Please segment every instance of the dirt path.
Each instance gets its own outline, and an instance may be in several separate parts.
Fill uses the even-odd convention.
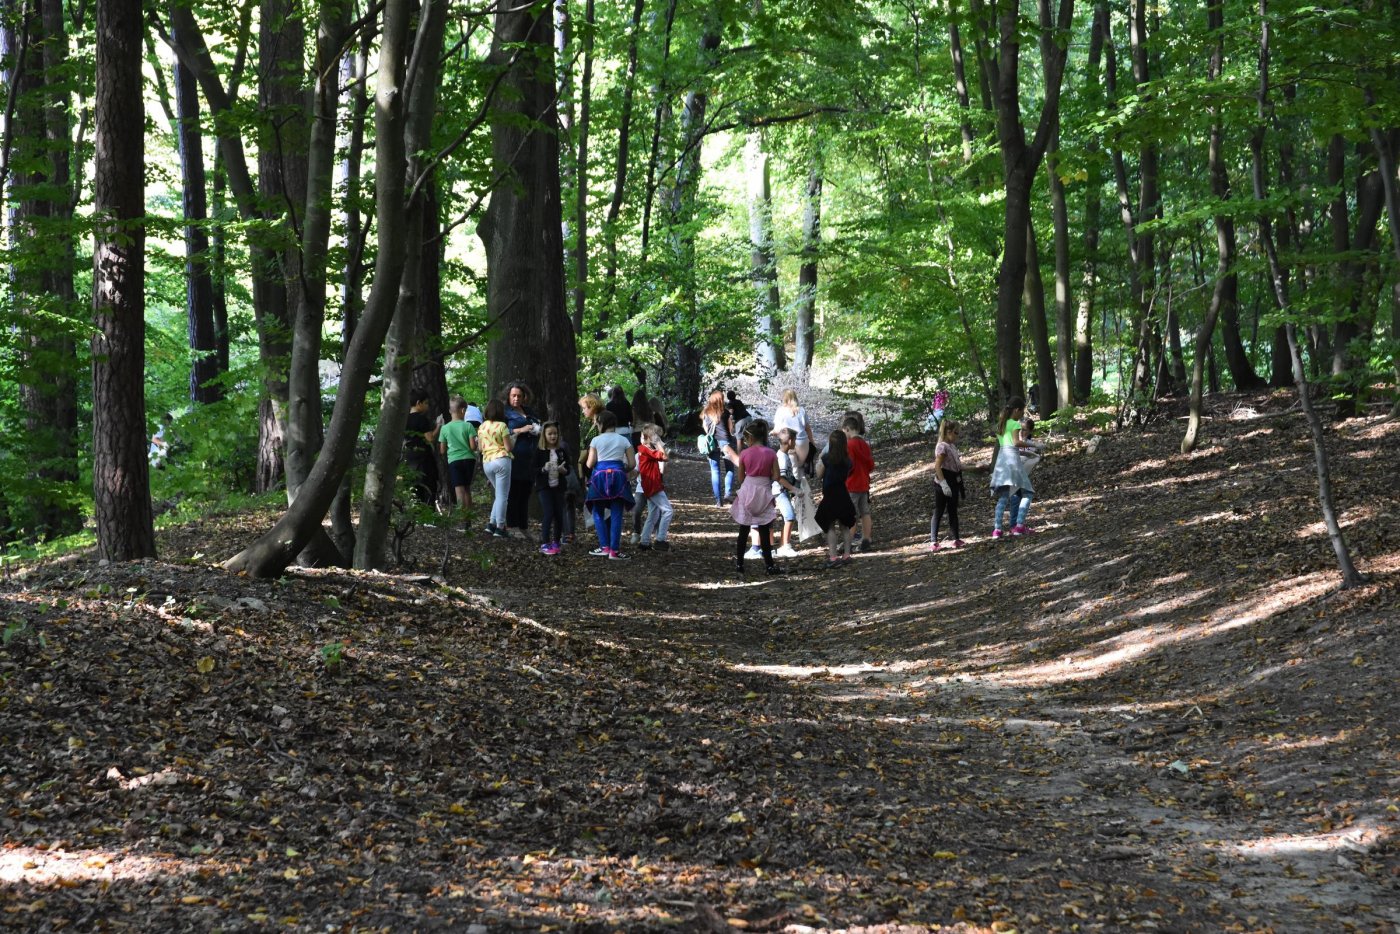
[[[1175,429],[1107,438],[1095,455],[1059,443],[1039,472],[1038,535],[995,543],[987,539],[991,504],[974,473],[962,551],[927,552],[926,441],[877,443],[876,552],[829,573],[811,543],[783,578],[730,572],[734,525],[711,505],[703,464],[679,458],[672,473],[674,550],[616,563],[588,557],[582,541],[560,557],[443,528],[418,532],[419,576],[309,572],[270,582],[233,579],[197,556],[232,552],[265,517],[227,517],[162,535],[163,562],[101,567],[85,557],[29,569],[0,584],[0,614],[29,626],[0,653],[0,793],[0,925],[29,929],[296,930],[900,930],[1393,930],[1400,922],[1397,604],[1400,600],[1400,503],[1375,495],[1379,425],[1350,424],[1331,438],[1349,535],[1374,583],[1356,593],[1331,593],[1330,554],[1314,523],[1301,427],[1286,419],[1211,426],[1220,440],[1188,459],[1174,453]],[[326,650],[344,642],[344,664],[327,667]]]

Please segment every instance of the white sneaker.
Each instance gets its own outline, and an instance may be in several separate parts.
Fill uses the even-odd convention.
[[[641,543],[641,538],[639,533],[635,532],[631,534],[630,541],[632,545],[636,546]]]
[[[745,555],[746,559],[762,559],[762,548],[753,545]]]
[[[798,553],[789,545],[784,545],[774,552],[775,556],[786,558],[794,558],[798,557]]]

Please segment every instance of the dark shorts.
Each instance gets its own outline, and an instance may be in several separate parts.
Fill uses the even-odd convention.
[[[448,463],[448,468],[452,486],[470,488],[474,477],[476,466],[476,458],[468,458]]]

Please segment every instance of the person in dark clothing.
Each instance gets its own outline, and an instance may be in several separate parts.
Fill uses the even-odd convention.
[[[533,400],[531,390],[523,382],[513,382],[507,387],[505,412],[507,427],[514,440],[514,457],[507,503],[507,528],[525,530],[528,525],[530,499],[535,487],[535,455],[541,423],[530,406]]]
[[[404,460],[411,474],[411,483],[414,494],[423,505],[433,505],[436,500],[438,484],[437,458],[434,451],[439,426],[428,415],[429,401],[426,394],[420,392],[412,403],[407,419],[403,444]]]
[[[621,386],[614,386],[610,393],[609,400],[605,406],[605,410],[613,413],[617,422],[616,434],[626,438],[631,441],[634,416],[633,408],[627,399],[626,394]]]

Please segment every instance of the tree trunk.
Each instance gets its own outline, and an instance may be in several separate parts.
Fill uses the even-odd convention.
[[[615,165],[613,190],[603,228],[606,259],[604,294],[599,307],[600,322],[608,320],[615,304],[619,258],[617,245],[619,216],[624,201],[629,164],[631,124],[637,74],[641,19],[646,0],[635,0],[632,16],[627,71],[623,86],[623,99],[619,120],[617,153]]]
[[[1159,190],[1159,158],[1156,143],[1149,140],[1139,149],[1139,199],[1136,225],[1134,229],[1140,273],[1140,288],[1144,300],[1139,309],[1143,316],[1139,323],[1138,367],[1134,379],[1135,389],[1144,396],[1148,390],[1151,356],[1147,346],[1152,329],[1149,320],[1154,302],[1147,300],[1147,296],[1156,296],[1156,275],[1155,234],[1150,230],[1140,230],[1142,225],[1160,219],[1161,213]],[[1129,22],[1131,59],[1135,90],[1149,98],[1153,95],[1144,91],[1150,81],[1146,0],[1131,0]]]
[[[1097,270],[1100,233],[1102,181],[1099,168],[1099,144],[1096,135],[1091,135],[1086,146],[1089,153],[1089,165],[1085,199],[1084,230],[1084,255],[1081,270],[1083,280],[1075,325],[1074,395],[1077,402],[1087,402],[1092,394],[1093,376],[1093,322],[1098,280]],[[1107,3],[1100,2],[1095,6],[1091,31],[1088,65],[1089,87],[1089,100],[1096,104],[1102,102],[1102,80],[1100,66],[1109,27]]]
[[[1040,265],[1038,245],[1033,220],[1028,218],[1026,229],[1026,270],[1023,297],[1027,325],[1030,332],[1038,387],[1038,411],[1043,418],[1053,414],[1056,404],[1056,397],[1051,393],[1056,384],[1056,372],[1049,340],[1043,280]]]
[[[590,114],[594,52],[595,14],[595,0],[586,0],[584,27],[582,31],[583,47],[583,66],[579,90],[579,111],[575,129],[577,137],[577,157],[574,169],[576,187],[573,259],[574,263],[574,279],[572,291],[573,321],[576,334],[581,334],[585,316],[589,269],[587,208],[589,191],[588,152],[591,125]],[[606,327],[606,309],[600,309],[597,339],[604,339]]]
[[[1260,237],[1268,263],[1269,279],[1276,302],[1287,323],[1281,328],[1286,336],[1293,377],[1299,396],[1299,401],[1311,431],[1321,510],[1342,577],[1343,589],[1358,585],[1364,581],[1352,562],[1349,549],[1335,512],[1323,426],[1320,418],[1312,406],[1303,362],[1293,323],[1286,318],[1291,311],[1287,277],[1274,244],[1271,218],[1262,209],[1259,220]],[[1264,148],[1265,130],[1270,112],[1268,97],[1270,52],[1270,22],[1266,0],[1259,0],[1260,25],[1259,62],[1260,83],[1257,94],[1258,122],[1251,136],[1252,172],[1254,198],[1262,205],[1267,196]]]
[[[320,364],[327,295],[327,266],[332,210],[332,192],[339,96],[337,60],[349,21],[349,5],[338,1],[321,4],[316,40],[312,116],[307,152],[301,231],[300,274],[294,282],[291,298],[292,326],[285,440],[285,460],[288,502],[292,502],[309,474],[323,442],[323,426]]]
[[[985,48],[990,42],[991,17],[980,0],[973,0],[973,10],[979,22],[979,54],[983,60],[983,74],[991,74],[1003,170],[1004,204],[1002,257],[997,276],[996,332],[998,365],[998,386],[1003,401],[1024,392],[1021,364],[1021,305],[1026,273],[1026,251],[1032,181],[1058,124],[1059,104],[1067,48],[1053,40],[1042,46],[1044,68],[1042,109],[1033,140],[1028,146],[1021,119],[1019,85],[1019,10],[1012,4],[999,5],[996,15],[999,45],[996,61]],[[1067,33],[1072,22],[1073,0],[1061,0],[1055,23],[1050,22],[1049,0],[1040,0],[1040,33],[1051,39]]]
[[[1400,193],[1397,189],[1395,153],[1386,135],[1380,128],[1373,126],[1370,130],[1370,136],[1376,154],[1392,248],[1397,262],[1400,263]],[[1390,335],[1394,348],[1392,352],[1392,364],[1396,379],[1397,398],[1396,412],[1400,412],[1400,277],[1392,280],[1391,306],[1392,314]],[[1375,97],[1373,89],[1369,86],[1364,89],[1366,104],[1375,107]]]
[[[193,73],[177,61],[174,67],[174,81],[177,123],[175,128],[181,164],[185,251],[186,303],[189,345],[193,355],[190,379],[190,399],[199,405],[218,401],[224,393],[216,381],[220,375],[217,336],[214,315],[214,293],[210,267],[209,239],[205,227],[207,218],[206,183],[198,95]]]
[[[512,380],[525,380],[549,416],[565,426],[576,426],[577,356],[575,337],[563,294],[559,153],[554,96],[554,62],[548,11],[521,7],[497,12],[490,63],[507,70],[492,126],[492,150],[497,172],[509,173],[512,183],[496,186],[477,230],[486,250],[488,270],[488,315],[496,319],[518,303],[522,312],[504,316],[487,349],[487,389],[496,391]]]
[[[816,326],[816,306],[821,238],[821,205],[823,185],[823,168],[819,142],[814,131],[812,160],[805,195],[802,226],[802,253],[799,271],[796,312],[794,364],[798,372],[809,373],[814,361]]]
[[[395,311],[403,267],[405,231],[405,197],[404,79],[410,0],[385,0],[376,87],[376,165],[387,168],[376,176],[376,209],[379,244],[370,296],[345,358],[339,392],[323,449],[295,502],[270,531],[224,564],[229,570],[260,578],[280,575],[321,528],[321,522],[352,460],[364,411],[368,380]]]
[[[748,194],[749,233],[751,252],[751,279],[754,291],[755,348],[759,375],[767,377],[786,368],[775,253],[772,232],[772,203],[769,162],[760,130],[750,130],[746,141],[745,154]]]
[[[702,86],[686,95],[680,123],[682,151],[675,171],[675,181],[668,200],[672,258],[680,283],[681,301],[687,329],[679,335],[674,345],[677,394],[689,405],[699,401],[701,393],[703,355],[694,323],[698,314],[694,263],[695,253],[694,232],[687,228],[694,216],[701,169],[700,142],[705,130],[705,115],[708,105],[708,92]],[[722,37],[719,21],[711,14],[699,40],[698,58],[702,73],[707,73],[712,65]]]
[[[369,40],[365,37],[355,49],[346,53],[341,62],[341,85],[347,92],[348,133],[344,145],[345,155],[340,168],[340,182],[344,189],[344,240],[347,259],[341,281],[342,337],[342,357],[350,342],[363,304],[363,285],[365,242],[363,215],[360,209],[365,122],[370,102],[367,90],[368,74]]]
[[[110,560],[129,560],[156,556],[149,487],[144,389],[144,132],[145,116],[142,92],[142,13],[140,0],[105,0],[97,8],[94,210],[94,333],[91,346],[93,386],[93,473],[98,556]]]
[[[1072,312],[1070,264],[1070,237],[1065,188],[1058,170],[1057,133],[1047,154],[1046,162],[1050,185],[1053,227],[1056,319],[1055,372],[1056,399],[1059,407],[1073,406],[1074,358],[1071,353],[1075,340],[1075,319]],[[1049,387],[1043,384],[1042,393],[1047,392]]]
[[[230,364],[230,338],[228,320],[227,287],[227,254],[226,225],[228,210],[226,199],[226,180],[221,157],[217,148],[215,154],[211,202],[213,215],[218,221],[212,228],[210,241],[212,272],[212,300],[215,331],[216,354],[220,373],[228,373]]]

